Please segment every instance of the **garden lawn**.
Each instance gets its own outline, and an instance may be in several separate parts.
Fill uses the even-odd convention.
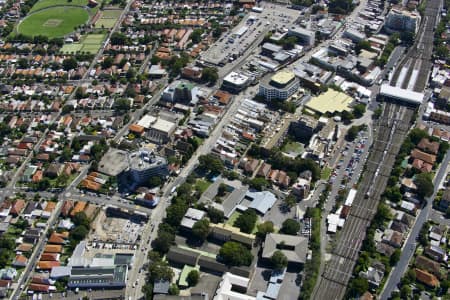
[[[332,170],[330,168],[326,167],[325,166],[322,170],[321,175],[321,179],[324,180],[328,180],[331,174]]]
[[[202,195],[205,192],[208,187],[212,184],[211,182],[200,179],[196,181],[195,188],[195,189],[199,191]]]
[[[241,214],[240,212],[236,211],[234,211],[226,223],[227,224],[233,226],[234,226],[235,221],[236,221]]]
[[[28,36],[33,36],[42,35],[51,38],[58,37],[62,37],[74,31],[77,26],[84,24],[89,20],[89,14],[85,9],[77,7],[54,7],[52,8],[46,9],[32,14],[25,18],[18,26],[18,32]]]
[[[304,152],[304,148],[302,144],[298,142],[289,142],[283,147],[282,151],[292,156],[297,156],[303,153]]]

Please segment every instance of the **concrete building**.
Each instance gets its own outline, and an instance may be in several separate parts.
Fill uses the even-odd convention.
[[[144,149],[133,153],[129,157],[129,166],[128,171],[131,177],[136,184],[142,184],[146,183],[153,176],[169,176],[167,160],[163,157],[157,155],[147,150]]]
[[[130,153],[116,149],[110,149],[104,156],[100,162],[99,165],[98,171],[109,176],[117,176],[120,174],[128,173],[129,176],[124,176],[132,179],[135,184],[139,185],[145,183],[153,176],[159,176],[164,177],[168,175],[168,165],[166,159],[153,153],[150,149],[142,149],[138,151]]]
[[[216,293],[213,299],[214,300],[256,300],[256,298],[252,296],[246,295],[247,288],[249,287],[250,280],[247,278],[229,273],[228,272],[223,275],[222,280],[217,288]]]
[[[91,267],[72,268],[71,271],[67,286],[70,288],[94,288],[92,289],[101,288],[124,288],[126,285],[127,271],[128,269],[126,265],[116,265],[118,266],[104,267]]]
[[[184,229],[192,230],[193,227],[196,222],[204,218],[206,214],[205,212],[197,209],[191,208],[190,207],[184,216],[181,222],[181,227],[186,228]]]
[[[290,124],[289,130],[291,134],[292,134],[296,137],[302,141],[309,141],[312,136],[318,131],[318,120],[313,117],[306,115],[302,115],[299,119],[298,121],[292,122]]]
[[[414,33],[417,33],[420,23],[421,18],[419,13],[415,12],[411,12],[407,10],[403,10],[395,8],[393,8],[388,14],[386,18],[385,26],[389,29],[395,31],[406,31]]]
[[[302,178],[298,178],[296,183],[292,186],[292,190],[293,194],[299,198],[301,201],[301,199],[305,199],[308,195],[310,190],[310,181]]]
[[[162,95],[161,97],[163,101],[170,102],[174,102],[189,103],[192,99],[192,90],[194,87],[194,85],[190,83],[186,82],[182,82],[176,81],[169,86],[164,90]]]
[[[222,85],[222,89],[235,93],[239,92],[245,88],[247,87],[250,82],[250,78],[248,76],[234,72],[230,72],[223,80]]]
[[[293,26],[288,29],[288,35],[291,36],[296,36],[299,40],[301,44],[311,47],[314,46],[315,42],[315,32],[303,28],[299,26]]]
[[[157,118],[157,120],[151,125],[149,129],[145,134],[146,137],[151,141],[158,144],[165,144],[169,142],[170,141],[177,126],[178,125],[170,121],[162,119],[163,118]]]
[[[291,96],[296,92],[297,92],[300,86],[299,81],[296,77],[294,73],[289,71],[281,71],[272,76],[269,75],[262,79],[259,88],[259,94],[263,96],[268,100],[276,99],[280,99],[284,100],[289,98]]]

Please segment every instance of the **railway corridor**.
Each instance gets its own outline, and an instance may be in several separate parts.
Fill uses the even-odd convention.
[[[371,152],[367,161],[365,171],[349,215],[332,253],[331,258],[325,267],[324,271],[319,280],[319,285],[313,298],[318,300],[327,299],[340,299],[344,297],[347,285],[351,277],[356,262],[359,256],[359,252],[366,235],[366,230],[375,214],[380,197],[386,186],[396,156],[409,129],[411,120],[414,114],[414,108],[386,102],[384,106],[383,114],[377,123]]]

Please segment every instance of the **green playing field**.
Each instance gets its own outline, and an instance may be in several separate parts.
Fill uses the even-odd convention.
[[[51,38],[56,37],[62,37],[74,31],[77,26],[84,24],[88,21],[89,15],[87,11],[80,7],[75,7],[67,6],[61,7],[53,7],[41,10],[31,14],[24,19],[19,25],[17,29],[19,33],[30,36],[43,35]]]

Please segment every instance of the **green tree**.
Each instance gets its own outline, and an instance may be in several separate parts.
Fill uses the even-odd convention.
[[[64,105],[62,108],[61,114],[62,113],[64,115],[69,113],[73,111],[74,110],[74,106],[69,104],[68,105]]]
[[[114,108],[118,111],[122,111],[131,109],[130,108],[130,101],[128,99],[124,98],[118,98],[114,103]]]
[[[294,195],[290,194],[288,196],[284,198],[284,203],[289,209],[293,207],[297,204],[297,199]]]
[[[152,176],[149,180],[149,184],[150,188],[158,187],[162,185],[163,182],[160,176]]]
[[[353,114],[354,114],[356,118],[361,118],[364,114],[366,111],[366,105],[359,103],[360,104],[356,104],[353,108]]]
[[[84,212],[77,212],[72,219],[72,223],[73,222],[75,226],[82,226],[80,225],[87,227],[85,228],[89,228],[90,226],[90,222],[88,218]]]
[[[158,236],[154,241],[152,247],[153,245],[154,250],[159,252],[162,253],[166,253],[169,251],[170,247],[172,244],[175,237],[174,234],[169,233],[169,232],[164,231],[162,232],[158,232]]]
[[[203,169],[208,170],[212,173],[214,174],[218,174],[222,172],[224,168],[224,166],[222,160],[216,156],[212,154],[207,154],[199,157],[199,166]]]
[[[300,223],[293,219],[287,219],[282,223],[282,227],[280,230],[282,233],[290,235],[297,235],[300,229]]]
[[[352,141],[356,139],[354,138],[356,138],[359,131],[358,128],[358,126],[352,126],[347,132],[346,136],[345,136],[347,141]]]
[[[369,287],[367,279],[361,277],[357,277],[353,279],[352,279],[350,283],[349,290],[349,296],[352,297],[359,297],[363,295],[368,289]]]
[[[263,239],[264,239],[267,234],[269,233],[273,233],[274,231],[274,226],[273,222],[269,221],[267,221],[263,223],[257,225],[257,235]]]
[[[218,69],[213,67],[205,67],[202,71],[202,73],[201,80],[207,82],[211,84],[215,84],[217,81],[219,77],[218,73]]]
[[[179,289],[177,285],[175,284],[171,284],[169,288],[169,295],[179,295],[180,290]]]
[[[420,174],[419,174],[415,177],[414,182],[416,184],[417,188],[417,193],[421,198],[428,197],[432,195],[434,190],[434,185],[432,181],[432,175],[428,173],[422,173]]]
[[[223,211],[217,209],[211,206],[210,205],[207,212],[208,216],[212,223],[220,223],[224,221],[224,215]]]
[[[283,268],[287,267],[288,263],[288,260],[284,253],[279,250],[278,250],[274,252],[270,260],[272,265],[274,269],[279,270],[283,269]]]
[[[220,183],[219,188],[218,186],[218,191],[217,195],[221,197],[223,197],[225,194],[227,190],[227,185],[224,183]]]
[[[101,65],[102,69],[107,69],[112,67],[114,61],[112,57],[108,56],[101,62]]]
[[[390,264],[392,267],[395,266],[400,259],[401,255],[401,251],[400,249],[396,249],[392,255],[390,257]]]
[[[198,220],[193,226],[192,231],[193,235],[202,241],[204,241],[207,237],[209,233],[209,220],[204,218],[205,219]]]
[[[401,299],[410,299],[411,295],[411,288],[407,285],[403,285],[401,288],[400,293]]]
[[[203,30],[204,29],[198,28],[194,30],[193,31],[190,37],[193,43],[196,44],[200,42],[201,40],[201,35],[203,34]]]
[[[229,241],[224,243],[219,252],[219,256],[224,262],[226,264],[230,266],[243,266],[241,265],[249,266],[253,260],[253,256],[248,248],[237,242]]]
[[[363,49],[369,51],[371,51],[372,50],[370,42],[366,40],[361,40],[363,41],[358,42],[356,46],[355,47],[355,51],[359,54]]]
[[[249,183],[250,186],[255,189],[259,191],[261,191],[270,184],[268,182],[265,178],[261,177],[256,177],[252,179],[251,179]]]
[[[124,45],[126,42],[127,44],[128,39],[126,35],[120,32],[115,32],[111,35],[111,39],[110,40],[112,45]]]
[[[84,226],[77,226],[70,232],[70,236],[71,240],[77,241],[77,242],[81,241],[86,237],[89,232],[89,230]]]
[[[413,128],[415,129],[412,129],[408,135],[408,136],[413,144],[417,145],[419,143],[422,138],[426,138],[428,137],[428,133],[427,132],[423,130],[418,128]]]
[[[255,210],[250,208],[245,211],[238,217],[233,225],[239,228],[241,232],[247,233],[251,233],[253,230],[257,220],[257,215]]]
[[[149,278],[152,283],[159,280],[164,280],[171,281],[174,275],[172,269],[168,264],[166,261],[159,260],[159,261],[152,262],[149,266]]]
[[[11,238],[5,237],[7,236],[3,236],[1,237],[0,238],[0,248],[10,250],[14,250],[15,246],[15,243],[13,239]]]
[[[71,57],[64,59],[62,64],[64,69],[64,70],[68,71],[74,69],[76,69],[78,67],[78,63],[76,59],[74,57]]]
[[[196,286],[198,282],[200,277],[199,272],[196,270],[191,270],[188,274],[186,280],[190,287]]]

